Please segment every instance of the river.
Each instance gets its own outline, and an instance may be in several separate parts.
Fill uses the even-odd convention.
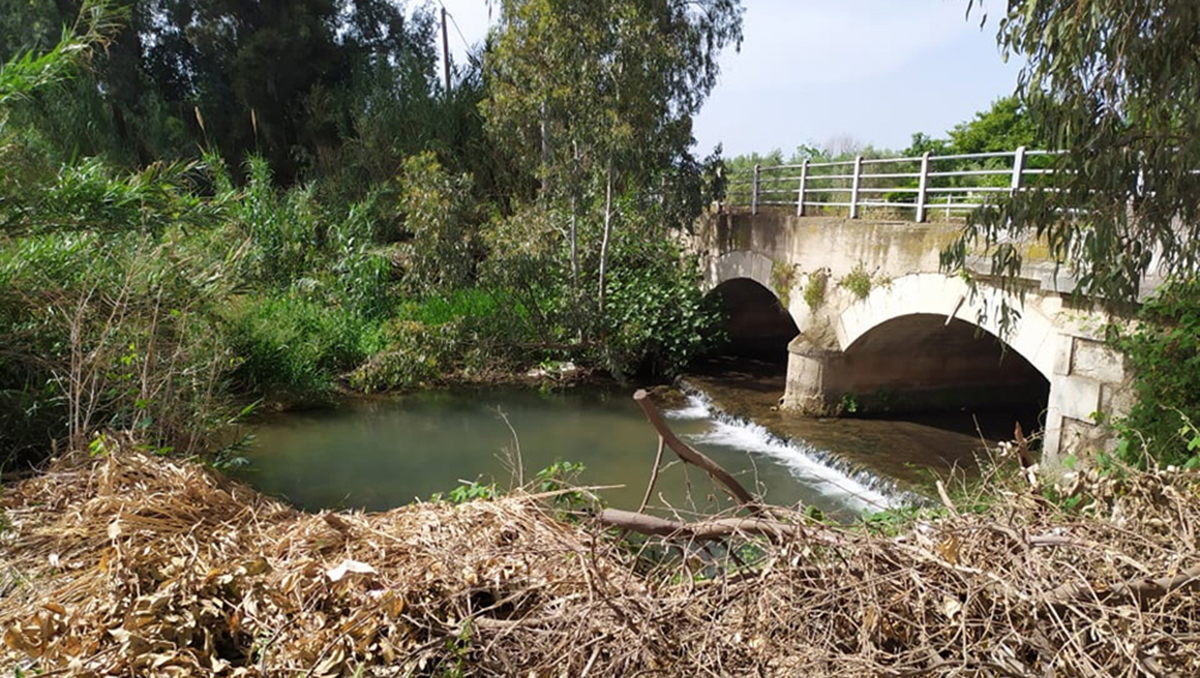
[[[501,489],[532,481],[537,471],[563,459],[587,466],[577,482],[606,488],[597,492],[613,507],[636,509],[642,498],[657,448],[657,436],[627,390],[580,388],[551,393],[517,389],[435,391],[384,399],[350,400],[333,410],[286,414],[264,420],[256,429],[257,442],[242,476],[260,489],[307,509],[338,508],[386,509],[449,491],[461,481],[496,482]],[[835,519],[850,520],[868,512],[914,501],[912,489],[926,486],[930,470],[969,469],[982,445],[978,437],[939,422],[890,422],[863,420],[796,420],[772,410],[777,375],[725,369],[691,376],[686,403],[664,411],[671,426],[684,439],[736,475],[741,483],[773,504],[814,506]],[[730,504],[702,472],[676,462],[668,449],[652,504],[660,510],[711,511]]]

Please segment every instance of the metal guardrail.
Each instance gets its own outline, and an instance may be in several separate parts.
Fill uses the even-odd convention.
[[[728,183],[726,204],[749,206],[755,215],[762,206],[795,206],[797,216],[804,216],[813,209],[848,208],[850,218],[858,218],[864,208],[911,209],[916,222],[926,221],[932,209],[946,209],[947,215],[979,208],[989,194],[1013,193],[1036,183],[1047,189],[1054,157],[1062,152],[1031,150],[1021,147],[1013,151],[935,156],[929,153],[916,157],[876,158],[857,157],[852,160],[766,166],[756,165],[751,172],[734,175]]]

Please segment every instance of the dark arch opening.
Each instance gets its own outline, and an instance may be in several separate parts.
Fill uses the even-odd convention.
[[[1014,418],[1027,433],[1041,428],[1041,418],[1049,399],[1049,381],[1036,367],[993,335],[968,322],[935,314],[914,314],[891,319],[866,332],[842,353],[840,366],[826,373],[834,382],[825,384],[834,394],[840,393],[843,401],[865,415],[883,416],[919,413],[960,413],[975,418],[984,435],[1011,438]]]
[[[772,292],[754,280],[743,278],[738,278],[721,283],[710,293],[718,299],[724,318],[723,329],[726,340],[714,354],[730,357],[758,361],[775,365],[786,366],[788,358],[788,345],[799,333],[797,326],[788,312]]]

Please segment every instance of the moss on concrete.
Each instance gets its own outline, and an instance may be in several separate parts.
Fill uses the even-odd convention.
[[[822,269],[809,273],[807,282],[804,292],[804,299],[810,310],[814,312],[818,310],[824,303],[826,295],[829,275],[827,269]]]
[[[797,275],[795,267],[772,260],[772,269],[770,279],[771,284],[783,308],[786,309],[790,307],[790,293],[796,283],[796,277]]]

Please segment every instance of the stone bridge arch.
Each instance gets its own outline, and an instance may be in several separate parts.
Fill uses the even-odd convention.
[[[766,255],[754,251],[738,250],[724,253],[714,259],[708,268],[704,287],[706,292],[711,291],[723,283],[742,278],[753,280],[779,298],[779,294],[771,280],[772,271],[775,265],[774,261]]]
[[[1121,360],[1097,338],[1081,331],[1078,320],[1063,312],[1061,297],[1030,294],[1024,302],[983,285],[974,296],[964,281],[938,273],[906,274],[874,289],[863,299],[852,301],[827,317],[833,341],[816,346],[806,336],[820,334],[820,327],[806,327],[791,345],[784,407],[811,414],[834,414],[849,394],[866,407],[895,411],[951,408],[960,400],[977,407],[1017,408],[1036,406],[1036,420],[1043,428],[1044,452],[1051,460],[1080,446],[1097,444],[1103,431],[1093,424],[1093,413],[1120,411],[1126,376]],[[997,308],[1005,302],[1020,310],[1020,318],[1007,333],[1000,331]],[[989,313],[981,324],[979,312],[986,306]]]
[[[981,289],[975,296],[961,279],[938,274],[912,274],[873,286],[865,298],[843,295],[843,304],[828,316],[829,331],[814,323],[790,345],[789,393],[793,396],[787,403],[812,414],[828,414],[850,406],[861,413],[877,414],[1001,410],[1020,413],[1027,431],[1039,427],[1039,415],[1048,405],[1060,335],[1050,321],[1033,304],[1026,304],[1015,326],[1003,334],[994,320],[978,325],[979,311],[986,305],[994,313],[997,303],[1019,304],[1016,299],[1005,299],[995,290]],[[824,346],[811,340],[824,336]]]
[[[983,285],[974,296],[961,278],[932,273],[908,275],[874,287],[867,297],[851,304],[838,315],[834,328],[840,350],[844,353],[870,331],[888,322],[908,316],[930,315],[956,319],[970,324],[1003,341],[1005,345],[1034,367],[1048,381],[1052,380],[1062,338],[1053,321],[1033,303],[1022,304],[1020,299]],[[1020,311],[1020,319],[1006,333],[1000,329],[998,310],[1003,302]],[[989,312],[983,325],[978,321],[986,307]]]
[[[769,363],[785,364],[788,360],[788,344],[800,333],[796,321],[786,306],[786,290],[782,297],[771,276],[776,263],[764,255],[745,251],[735,251],[718,258],[706,278],[705,291],[718,297],[724,312],[726,344],[722,353],[745,358],[751,358]]]
[[[939,251],[960,234],[961,225],[950,222],[921,224],[824,216],[802,217],[785,210],[765,210],[759,214],[720,211],[705,215],[689,238],[690,247],[705,261],[705,289],[736,279],[752,280],[780,300],[800,332],[788,346],[788,373],[783,408],[825,414],[836,390],[823,387],[846,375],[847,361],[894,329],[916,334],[921,326],[936,327],[952,316],[951,327],[974,329],[981,303],[995,310],[1003,298],[998,291],[985,289],[974,299],[963,282],[940,272]],[[1068,298],[1075,281],[1030,249],[1027,254],[1026,293],[1020,321],[1004,339],[1012,356],[1026,361],[1039,377],[1050,381],[1045,416],[1045,449],[1049,456],[1106,441],[1104,428],[1093,425],[1093,413],[1119,416],[1128,410],[1132,399],[1123,359],[1105,344],[1101,327],[1111,318],[1104,308]],[[871,292],[861,301],[840,284],[849,276],[865,271],[872,278]],[[811,304],[800,282],[818,274],[829,283],[822,302]],[[980,329],[998,336],[995,314]]]

